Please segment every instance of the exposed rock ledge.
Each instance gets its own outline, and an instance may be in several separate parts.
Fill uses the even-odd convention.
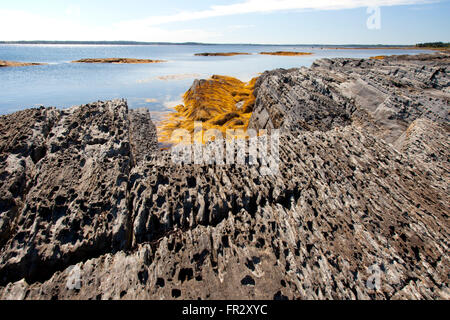
[[[0,299],[223,299],[332,299],[449,299],[449,206],[448,58],[427,57],[376,60],[333,59],[317,61],[311,69],[278,70],[266,73],[258,80],[253,127],[282,127],[280,150],[280,174],[274,177],[259,175],[259,166],[174,165],[169,159],[169,154],[158,150],[154,126],[147,111],[129,110],[123,100],[96,103],[66,110],[47,108],[25,110],[0,118],[0,191]],[[374,269],[381,271],[378,289],[366,285]],[[81,277],[78,290],[66,285],[73,277],[73,264]],[[395,148],[385,140],[394,142]]]
[[[158,63],[167,62],[164,60],[158,60],[144,59],[122,58],[90,58],[86,59],[82,59],[74,61],[71,62],[74,63],[90,63],[121,64],[141,64]]]
[[[47,65],[44,63],[36,63],[22,62],[8,61],[4,60],[0,60],[0,68],[5,67],[19,67],[28,66],[32,66]]]

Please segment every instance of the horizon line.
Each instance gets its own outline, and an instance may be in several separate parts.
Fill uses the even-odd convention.
[[[153,45],[157,44],[172,45],[243,45],[266,46],[357,46],[380,47],[384,46],[387,47],[402,47],[415,46],[419,43],[411,44],[366,44],[358,43],[334,44],[314,43],[316,44],[300,43],[295,44],[293,43],[282,44],[268,43],[220,43],[196,42],[192,41],[182,42],[148,41],[113,40],[12,40],[0,40],[0,44],[76,44],[99,44],[112,45],[116,44],[129,45]]]

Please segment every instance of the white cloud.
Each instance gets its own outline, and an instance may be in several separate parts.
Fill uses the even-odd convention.
[[[45,17],[35,14],[23,11],[7,10],[0,10],[0,31],[1,29],[0,38],[2,40],[49,40],[53,37],[59,40],[61,35],[70,30],[75,30],[78,26],[72,21],[65,19],[66,20]]]
[[[150,17],[145,19],[120,21],[109,26],[93,26],[80,21],[78,17],[82,11],[78,6],[72,5],[67,8],[66,15],[59,18],[51,18],[24,11],[0,10],[0,40],[112,40],[188,42],[188,41],[207,42],[213,41],[223,35],[217,31],[211,30],[186,28],[174,30],[170,30],[165,24],[209,18],[214,17],[253,13],[266,13],[297,10],[334,10],[373,6],[388,6],[420,4],[438,2],[440,0],[246,0],[235,4],[212,6],[204,10],[177,13],[172,15]],[[246,26],[225,26],[222,31],[242,29]]]
[[[299,10],[333,10],[350,9],[364,7],[410,5],[436,2],[439,0],[247,0],[243,2],[234,4],[213,6],[205,10],[195,11],[186,11],[171,15],[159,16],[155,16],[139,20],[128,21],[127,24],[136,24],[149,26],[153,26],[170,23],[196,20],[215,17],[254,13],[267,13],[280,11]]]
[[[59,18],[51,18],[23,11],[5,10],[0,10],[0,40],[4,41],[27,40],[66,40],[93,41],[108,40],[112,41],[116,40],[147,41],[164,42],[168,41],[177,42],[199,41],[207,41],[215,37],[221,35],[215,32],[206,30],[189,29],[169,30],[160,27],[150,26],[143,26],[139,24],[123,22],[114,24],[110,26],[91,26],[75,19]]]

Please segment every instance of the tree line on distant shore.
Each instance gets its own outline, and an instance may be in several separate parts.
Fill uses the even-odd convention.
[[[450,43],[438,42],[432,42],[428,43],[422,43],[416,44],[416,47],[425,48],[450,48]]]

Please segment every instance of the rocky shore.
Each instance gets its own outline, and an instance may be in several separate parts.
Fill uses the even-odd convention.
[[[23,110],[0,118],[0,299],[449,299],[449,149],[449,56],[444,54],[387,57],[383,59],[319,59],[309,68],[268,71],[261,75],[254,85],[255,102],[248,127],[258,129],[281,129],[279,174],[275,176],[260,175],[261,165],[181,165],[171,162],[170,152],[159,150],[155,128],[147,110],[130,110],[124,100],[98,102],[64,110],[45,108]]]

